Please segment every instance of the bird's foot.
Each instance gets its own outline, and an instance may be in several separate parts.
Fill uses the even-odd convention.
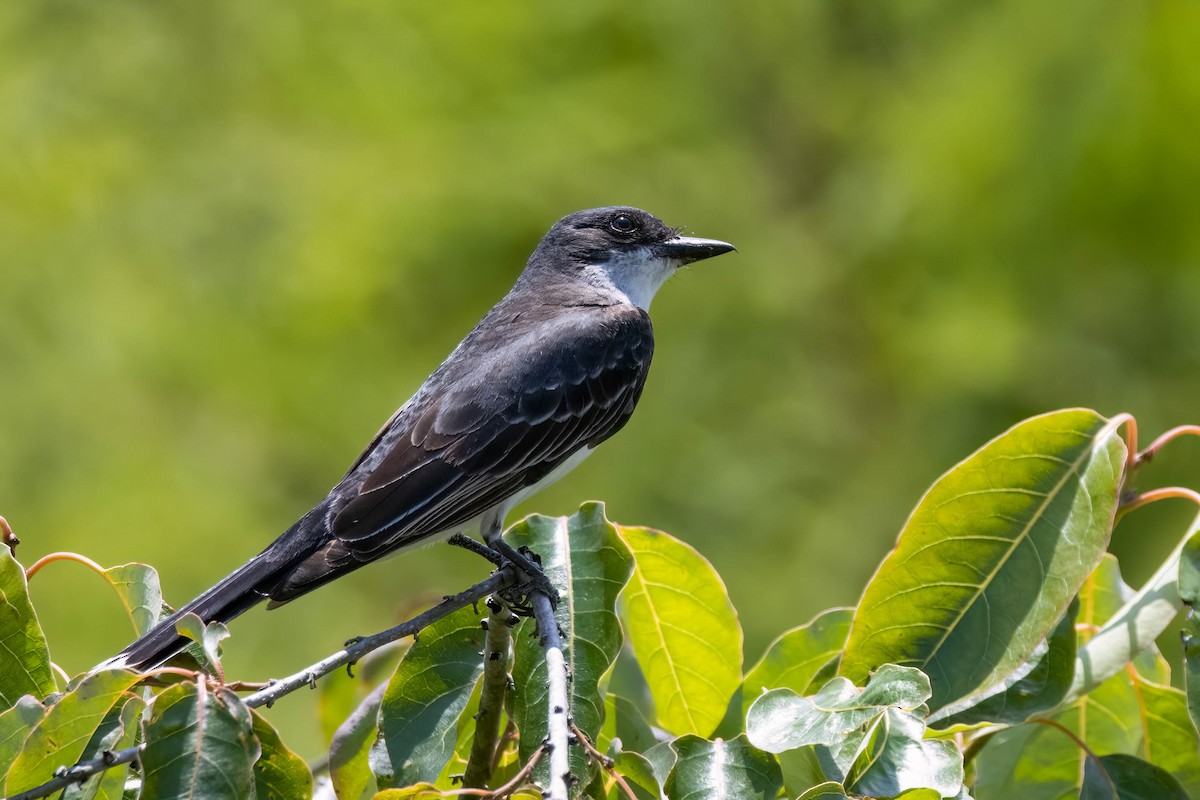
[[[544,594],[549,600],[552,607],[556,607],[560,597],[559,593],[552,582],[542,569],[540,556],[524,546],[516,550],[499,538],[489,543],[494,550],[503,556],[505,560],[515,565],[527,580],[515,586],[515,593],[518,597],[518,602],[508,601],[517,613],[533,612],[528,602],[529,595],[536,593]]]

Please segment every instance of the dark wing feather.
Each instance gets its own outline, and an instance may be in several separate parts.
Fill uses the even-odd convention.
[[[376,439],[346,480],[358,488],[331,518],[335,539],[311,556],[270,592],[277,601],[285,601],[368,561],[442,531],[459,527],[545,477],[580,447],[595,446],[619,430],[629,418],[643,389],[653,350],[653,334],[647,314],[634,306],[558,308],[543,316],[532,315],[494,333],[503,341],[467,342]]]

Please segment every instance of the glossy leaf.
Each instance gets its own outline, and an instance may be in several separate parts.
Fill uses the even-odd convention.
[[[423,630],[404,656],[388,684],[379,710],[379,727],[393,775],[386,777],[376,770],[381,789],[434,781],[452,756],[458,733],[458,721],[482,673],[483,663],[479,653],[485,643],[479,617],[471,607],[465,607],[447,616]]]
[[[769,689],[789,688],[801,696],[812,693],[806,691],[820,670],[840,654],[846,642],[853,616],[854,609],[844,608],[824,611],[806,624],[783,633],[771,643],[758,663],[750,669],[742,683],[743,717],[755,699]]]
[[[1182,640],[1185,674],[1185,682],[1189,714],[1194,728],[1200,731],[1200,637],[1184,632]]]
[[[1138,755],[1172,772],[1191,792],[1200,792],[1196,733],[1189,721],[1185,697],[1179,690],[1158,684],[1169,679],[1169,671],[1155,651],[1138,656],[1134,672],[1127,668],[1052,716],[1051,720],[1080,736],[1095,753]],[[977,779],[974,792],[979,800],[1002,800],[1017,796],[1031,800],[1050,800],[1079,791],[1086,753],[1063,732],[1044,724],[1026,724],[995,734],[976,759]],[[1085,630],[1104,623],[1134,593],[1122,582],[1115,559],[1107,556],[1081,591],[1080,626]]]
[[[981,723],[1002,724],[1017,724],[1060,704],[1065,697],[1073,681],[1076,664],[1076,637],[1075,626],[1080,604],[1075,600],[1046,640],[1040,645],[1029,662],[1003,681],[998,691],[954,714],[956,704],[944,707],[930,716],[929,722],[940,728]]]
[[[833,781],[828,781],[812,787],[797,797],[797,800],[849,800],[842,785]]]
[[[143,634],[158,622],[163,610],[163,603],[158,573],[150,565],[134,562],[105,569],[101,574],[116,591],[130,618],[137,635]]]
[[[1174,778],[1164,770],[1133,756],[1114,754],[1095,759],[1089,758],[1085,764],[1083,785],[1079,800],[1190,800],[1188,795]]]
[[[631,645],[644,674],[656,707],[659,725],[675,733],[710,734],[725,715],[730,699],[741,682],[743,633],[723,581],[709,562],[689,545],[665,533],[645,528],[621,528],[621,534],[635,558],[634,572],[621,597],[621,615]]]
[[[253,765],[260,753],[249,709],[232,692],[187,682],[174,685],[158,695],[153,704],[151,716],[144,724],[145,744],[140,760],[143,770],[143,796],[149,798],[186,798],[190,800],[214,800],[235,797],[252,797],[255,789]]]
[[[657,743],[655,735],[636,704],[626,698],[610,692],[605,696],[605,711],[604,722],[596,740],[597,749],[610,754],[610,746],[619,741],[621,751],[631,751],[644,752]]]
[[[1122,606],[1078,649],[1075,680],[1066,698],[1070,701],[1089,691],[1119,672],[1142,652],[1154,650],[1156,641],[1176,618],[1181,607],[1179,588],[1181,552],[1190,538],[1200,532],[1200,515],[1198,515],[1177,547],[1162,563],[1149,580],[1135,593],[1129,589]]]
[[[739,798],[737,800],[774,799],[782,786],[782,779],[779,767],[774,758],[751,745],[743,736],[727,741],[709,741],[693,735],[686,735],[674,741],[671,746],[678,753],[678,759],[665,785],[666,794],[673,800],[710,800],[714,798]]]
[[[837,743],[849,732],[866,724],[892,706],[908,710],[920,708],[930,696],[929,679],[917,669],[884,664],[869,680],[866,687],[860,690],[844,678],[836,678],[828,683],[812,697],[802,697],[789,689],[772,690],[761,696],[752,705],[747,716],[747,735],[754,745],[768,752],[775,753],[815,744],[831,745]]]
[[[330,777],[337,797],[341,800],[355,800],[375,793],[377,785],[370,763],[371,750],[378,733],[378,715],[386,685],[380,685],[367,696],[353,713],[348,716],[332,737],[330,749]]]
[[[28,736],[45,715],[48,710],[37,699],[30,695],[19,697],[15,704],[0,714],[0,776],[6,775],[13,762],[21,751]]]
[[[1200,532],[1189,531],[1189,535],[1184,542],[1180,552],[1178,572],[1178,593],[1181,600],[1186,604],[1194,607],[1200,599]]]
[[[81,757],[84,761],[100,757],[103,753],[119,750],[133,745],[139,733],[140,716],[145,707],[145,702],[137,695],[128,695],[123,704],[112,709],[100,727],[93,735]],[[67,787],[61,795],[61,800],[121,800],[124,795],[125,782],[130,770],[129,764],[120,764],[96,774],[84,782]]]
[[[8,547],[0,547],[0,705],[8,709],[23,695],[29,694],[41,699],[56,690],[46,640],[28,595],[27,584],[22,566],[16,561]]]
[[[261,754],[254,764],[254,775],[256,791],[256,800],[309,800],[313,793],[313,779],[307,763],[283,743],[274,727],[256,711],[252,710],[253,730],[261,748]]]
[[[133,673],[122,670],[107,670],[89,675],[76,688],[59,699],[33,729],[8,773],[5,788],[8,794],[14,794],[41,785],[59,766],[75,764],[80,758],[93,735],[112,709],[129,697],[128,690],[139,678]]]
[[[505,536],[511,546],[528,546],[542,557],[543,569],[564,596],[554,613],[562,632],[563,650],[569,672],[570,712],[575,722],[594,741],[601,727],[604,701],[601,685],[621,648],[622,635],[615,608],[618,595],[632,571],[632,558],[613,525],[606,520],[602,503],[586,503],[571,518],[531,516],[514,526]],[[547,733],[548,702],[545,659],[533,619],[526,619],[514,634],[513,698],[512,715],[520,731],[520,758],[526,761]],[[581,748],[571,748],[571,771],[586,786],[595,767],[589,764]]]
[[[925,738],[925,724],[914,715],[895,708],[888,708],[881,720],[880,729],[868,758],[870,766],[855,771],[857,776],[848,786],[854,793],[879,797],[891,797],[907,791],[925,789],[935,789],[938,797],[954,797],[963,785],[964,772],[962,755],[952,742]]]
[[[1075,409],[1051,413],[1019,423],[945,474],[927,491],[903,528],[897,544],[868,585],[860,602],[840,668],[841,674],[859,683],[879,664],[893,663],[921,668],[933,681],[932,710],[993,688],[1033,656],[1037,647],[1066,612],[1068,605],[1103,554],[1110,536],[1126,453],[1122,439],[1093,411]]]
[[[317,716],[326,742],[331,743],[338,729],[372,691],[383,682],[387,681],[395,671],[401,657],[410,644],[405,640],[373,651],[352,667],[353,678],[346,670],[338,670],[322,678],[317,689]]]
[[[178,620],[175,626],[180,635],[190,640],[199,646],[203,659],[200,663],[207,668],[211,668],[219,674],[221,670],[220,665],[220,643],[230,635],[227,626],[219,622],[213,622],[205,623],[200,617],[193,613],[187,613]]]
[[[628,751],[620,753],[614,757],[614,770],[625,779],[626,783],[633,789],[639,800],[658,800],[662,797],[663,789],[649,760],[643,755],[637,752]],[[627,796],[619,785],[614,785],[608,796],[608,800],[627,800]]]

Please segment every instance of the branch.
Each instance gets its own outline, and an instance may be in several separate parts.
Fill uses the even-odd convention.
[[[567,800],[570,775],[568,744],[569,734],[567,679],[567,670],[558,627],[549,598],[539,591],[532,594],[532,602],[547,665],[548,715],[548,734],[546,746],[549,750],[549,785],[544,795],[547,800]]]
[[[373,650],[407,636],[414,635],[427,626],[457,610],[490,594],[515,585],[517,581],[513,568],[505,567],[498,570],[488,578],[457,594],[449,597],[420,615],[383,632],[353,640],[343,649],[307,668],[246,697],[243,701],[248,707],[268,706],[280,698],[304,686],[314,686],[317,679],[346,665],[351,665]],[[113,767],[132,762],[140,755],[141,745],[114,752],[106,752],[97,758],[59,769],[53,779],[39,786],[8,798],[8,800],[33,800],[50,796],[70,785],[83,782],[92,776]]]
[[[344,649],[301,671],[273,683],[266,688],[244,698],[243,702],[250,707],[269,706],[282,697],[304,686],[313,686],[317,679],[344,666],[353,664],[368,653],[394,641],[417,633],[434,622],[467,605],[475,602],[488,595],[516,584],[517,579],[513,570],[507,567],[496,571],[487,579],[455,595],[447,597],[442,602],[410,620],[378,634],[351,640]]]
[[[509,676],[508,672],[512,627],[518,618],[493,596],[488,598],[487,605],[491,613],[482,623],[487,632],[484,650],[484,667],[479,708],[471,750],[463,777],[463,785],[468,788],[485,786],[490,778],[499,735],[505,695],[508,688]]]

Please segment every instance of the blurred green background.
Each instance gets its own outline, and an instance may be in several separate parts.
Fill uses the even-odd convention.
[[[323,495],[380,425],[511,283],[542,233],[564,213],[613,202],[639,205],[694,233],[735,241],[741,252],[691,269],[663,289],[653,308],[659,346],[649,385],[633,422],[580,469],[521,509],[563,515],[588,498],[604,499],[614,521],[661,527],[695,544],[722,572],[744,621],[749,662],[775,634],[834,604],[852,604],[925,487],[949,466],[1022,417],[1067,405],[1136,413],[1146,434],[1198,420],[1200,345],[1200,4],[1080,0],[961,3],[859,1],[592,3],[152,3],[41,0],[0,5],[0,510],[16,527],[25,563],[51,550],[77,550],[107,565],[140,559],[159,567],[169,601],[181,603],[247,559]],[[276,612],[253,611],[233,625],[228,671],[247,680],[284,674],[400,617],[414,602],[464,587],[487,572],[475,557],[438,546],[368,569]],[[118,650],[130,634],[115,597],[80,566],[59,564],[32,582],[56,660],[74,674]],[[1121,526],[1114,545],[1133,581],[1145,577],[1194,513],[1186,507],[1152,507]],[[1147,469],[1147,481],[1200,484],[1200,446],[1179,443]],[[298,696],[271,712],[301,750],[318,751],[316,724]]]

